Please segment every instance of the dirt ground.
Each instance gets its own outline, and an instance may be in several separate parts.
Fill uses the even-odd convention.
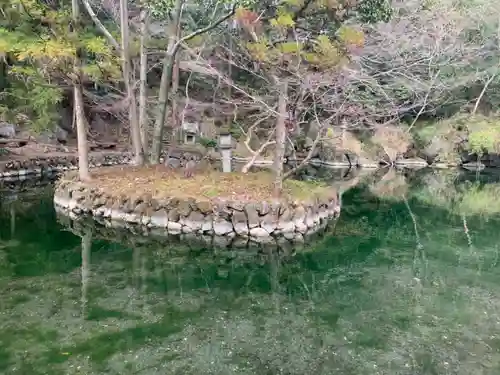
[[[253,202],[267,200],[273,197],[273,175],[268,172],[262,172],[243,174],[239,172],[231,173],[224,173],[217,171],[198,172],[188,179],[182,173],[160,166],[135,167],[131,166],[119,166],[100,168],[92,171],[92,179],[90,183],[94,184],[104,191],[113,192],[113,195],[138,196],[144,194],[150,194],[155,197],[166,197],[191,198],[208,201],[221,198],[241,202]],[[283,192],[281,199],[291,200],[296,199],[300,200],[313,198],[315,196],[324,196],[332,193],[332,189],[328,186],[317,183],[315,184],[300,181],[286,180],[284,184]]]

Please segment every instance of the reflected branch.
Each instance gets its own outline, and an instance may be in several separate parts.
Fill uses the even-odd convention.
[[[416,246],[414,254],[413,267],[413,271],[415,275],[417,274],[416,270],[417,266],[417,261],[420,259],[424,265],[424,270],[423,275],[425,278],[427,266],[427,261],[425,253],[424,248],[421,241],[416,218],[410,206],[406,195],[403,195],[403,200],[406,207],[411,218],[413,225],[415,235],[416,239]]]

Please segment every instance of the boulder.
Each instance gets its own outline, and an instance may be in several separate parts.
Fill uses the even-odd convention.
[[[56,138],[58,142],[62,143],[66,143],[68,139],[68,132],[59,126],[57,126],[54,132]]]
[[[245,212],[247,217],[248,223],[248,227],[251,229],[259,226],[260,222],[259,216],[255,206],[254,204],[247,204],[245,207]]]
[[[233,213],[232,218],[232,222],[234,230],[238,235],[247,235],[249,231],[247,220],[246,216],[244,212],[237,211]]]
[[[5,138],[14,138],[16,135],[16,129],[15,125],[5,122],[0,122],[0,137]]]

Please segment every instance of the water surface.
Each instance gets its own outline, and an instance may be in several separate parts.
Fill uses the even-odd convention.
[[[499,187],[496,176],[466,176],[448,172],[407,177],[395,173],[366,179],[343,193],[343,209],[339,221],[322,240],[295,249],[295,253],[244,253],[219,249],[195,248],[169,242],[137,242],[135,236],[102,238],[83,230],[86,238],[92,237],[91,250],[82,251],[82,239],[58,222],[51,203],[51,188],[32,189],[16,196],[2,192],[0,215],[0,374],[249,374],[361,374],[500,374],[500,269],[499,262],[500,230]]]

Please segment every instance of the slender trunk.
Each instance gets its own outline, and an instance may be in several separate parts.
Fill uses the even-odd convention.
[[[279,97],[278,100],[278,117],[276,123],[276,129],[275,133],[276,139],[276,146],[274,160],[275,181],[274,182],[274,194],[277,198],[281,195],[283,184],[283,167],[285,151],[286,133],[287,99],[287,92],[288,86],[286,81],[278,82]],[[279,80],[275,79],[276,83]]]
[[[132,147],[135,157],[134,161],[136,165],[140,165],[144,164],[144,158],[138,119],[137,106],[134,87],[131,81],[132,77],[132,73],[129,50],[129,34],[128,11],[128,7],[127,0],[120,0],[121,37],[122,66],[123,76],[125,83],[128,98],[129,108],[129,123],[131,134]]]
[[[171,140],[173,144],[176,144],[179,139],[180,131],[182,122],[179,116],[179,110],[177,92],[179,88],[180,70],[180,55],[176,52],[174,63],[172,75],[172,110],[171,108],[172,116],[172,129]],[[181,36],[181,32],[180,19],[177,24],[176,35],[176,41],[180,40]]]
[[[323,138],[325,130],[320,124],[320,126],[317,135],[311,147],[306,156],[300,163],[290,170],[283,175],[283,180],[284,180],[296,173],[305,166],[306,166],[314,154],[318,146],[319,141]]]
[[[77,131],[78,162],[79,170],[79,180],[86,181],[90,180],[88,157],[88,147],[86,126],[86,122],[84,116],[84,109],[83,96],[81,84],[81,61],[78,53],[77,52],[74,62],[74,72],[76,76],[76,79],[73,85],[74,100],[74,104],[73,108]],[[78,31],[80,23],[80,12],[78,0],[72,0],[72,8],[73,28],[72,32],[76,35]]]
[[[74,83],[74,116],[76,124],[77,132],[78,163],[79,169],[79,180],[86,181],[90,180],[88,157],[88,147],[86,123],[85,117],[83,109],[84,107],[82,89],[80,83]]]
[[[147,10],[143,9],[141,12],[141,26],[140,49],[140,77],[139,100],[139,125],[141,137],[141,142],[144,155],[148,155],[148,129],[147,106],[147,72],[148,68],[147,61],[147,48],[146,46],[148,38],[148,33],[149,15]]]
[[[232,82],[233,76],[233,48],[234,50],[233,41],[233,35],[231,31],[228,35],[229,40],[228,41],[229,54],[228,63],[228,75],[230,81],[231,79]],[[231,85],[227,85],[227,100],[231,102],[232,94],[232,87]],[[229,25],[231,30],[235,29],[237,26],[236,20],[230,20]],[[227,127],[229,130],[232,126],[233,120],[234,119],[228,116],[227,119]]]
[[[160,157],[166,117],[168,110],[168,99],[172,81],[173,69],[177,52],[176,43],[181,12],[184,0],[176,0],[175,4],[174,15],[171,23],[168,27],[169,42],[166,54],[163,63],[163,67],[160,85],[159,96],[159,110],[156,117],[153,135],[151,155],[150,163],[158,165]]]
[[[87,12],[93,21],[97,28],[106,38],[111,45],[118,51],[120,51],[120,47],[118,43],[111,33],[110,33],[99,19],[93,9],[89,1],[90,0],[82,0],[83,4],[87,11]],[[72,0],[74,1],[72,2],[76,1],[78,0]]]
[[[171,141],[174,141],[178,139],[178,134],[181,124],[180,118],[179,118],[177,93],[179,86],[179,76],[180,71],[179,67],[180,61],[180,57],[178,53],[175,58],[172,76],[172,92],[173,96],[172,99],[171,118],[172,124],[171,129],[172,127]]]
[[[177,40],[177,35],[182,7],[185,0],[176,0],[173,19],[169,33],[170,37],[168,49],[164,59],[162,76],[160,85],[159,100],[159,109],[155,123],[153,137],[151,155],[151,163],[158,164],[160,158],[163,135],[168,105],[168,95],[171,87],[173,70],[176,56],[182,42],[186,42],[199,35],[206,33],[215,28],[235,14],[236,8],[236,4],[232,7],[231,11],[220,18],[216,21],[205,27],[199,29]]]
[[[4,91],[9,86],[8,75],[8,66],[6,61],[7,57],[5,54],[4,57],[0,56],[0,93]]]
[[[160,109],[156,119],[153,134],[151,154],[151,158],[150,162],[153,164],[158,164],[159,162],[161,152],[165,122],[168,109],[168,98],[170,90],[172,73],[174,62],[174,57],[169,55],[164,62],[159,97],[159,103]]]
[[[487,81],[484,86],[479,96],[476,100],[474,107],[471,113],[473,115],[475,115],[479,107],[481,100],[486,92],[487,89],[489,85],[490,85],[497,75],[497,72],[495,72]]]

